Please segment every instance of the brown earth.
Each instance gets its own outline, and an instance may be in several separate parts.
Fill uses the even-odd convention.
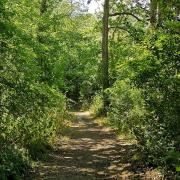
[[[140,162],[133,160],[134,155],[137,153],[136,146],[131,142],[126,139],[120,139],[116,137],[115,130],[100,125],[91,117],[89,112],[79,112],[75,113],[77,120],[71,124],[70,130],[67,134],[67,138],[61,137],[60,136],[53,150],[48,153],[46,160],[41,161],[35,171],[29,175],[26,179],[45,180],[110,180],[147,179],[158,180],[163,179],[157,171],[151,170],[146,167]]]

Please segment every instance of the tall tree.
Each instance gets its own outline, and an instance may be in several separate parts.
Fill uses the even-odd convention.
[[[105,110],[108,106],[108,100],[104,91],[109,87],[109,64],[108,60],[109,56],[108,49],[108,33],[109,29],[108,28],[109,12],[109,0],[105,0],[104,3],[103,21],[102,36],[102,83],[104,95],[104,104]]]
[[[152,27],[155,27],[157,22],[157,16],[156,18],[157,14],[157,9],[158,5],[157,7],[158,3],[157,5],[157,0],[151,0],[150,3],[150,22]]]
[[[38,33],[37,35],[39,43],[43,45],[46,43],[46,38],[44,37],[44,33],[46,30],[46,24],[44,22],[44,17],[48,10],[47,0],[41,0],[40,5],[40,10],[39,8],[41,18],[42,18],[40,23],[39,24],[38,29]],[[49,79],[48,74],[48,62],[47,62],[48,60],[46,56],[47,52],[46,53],[47,49],[46,51],[43,47],[39,53],[38,61],[39,61],[42,72],[41,82],[42,81],[49,83],[48,82]]]

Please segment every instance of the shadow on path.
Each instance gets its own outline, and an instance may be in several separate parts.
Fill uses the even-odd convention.
[[[103,180],[130,179],[160,179],[159,177],[151,178],[147,173],[142,165],[134,164],[132,160],[133,155],[136,153],[136,146],[130,143],[125,140],[117,139],[116,136],[115,131],[109,128],[103,127],[98,125],[90,116],[89,112],[80,112],[76,113],[77,121],[72,124],[70,128],[69,138],[67,139],[60,138],[57,143],[55,150],[49,153],[47,159],[42,162],[37,169],[36,173],[27,179],[34,179],[41,180],[39,179],[50,180],[52,179],[57,180],[94,180],[99,179]]]

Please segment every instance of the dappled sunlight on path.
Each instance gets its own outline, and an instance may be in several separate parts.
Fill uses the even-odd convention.
[[[121,139],[117,139],[116,135],[114,130],[109,128],[98,125],[92,117],[91,117],[89,112],[80,112],[76,113],[77,120],[71,126],[68,134],[68,138],[59,138],[55,150],[48,154],[48,158],[41,163],[37,170],[30,179],[42,179],[46,180],[50,179],[65,180],[76,180],[111,179],[161,179],[159,178],[150,178],[148,174],[145,170],[141,164],[137,164],[132,163],[132,158],[136,151],[135,145],[131,143],[126,140]]]

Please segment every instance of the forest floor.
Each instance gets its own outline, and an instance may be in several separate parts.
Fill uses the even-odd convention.
[[[123,138],[117,138],[115,131],[111,128],[100,125],[90,114],[89,112],[78,112],[74,113],[77,118],[70,126],[68,131],[65,137],[61,135],[58,139],[52,151],[48,151],[46,159],[40,161],[35,171],[29,174],[29,177],[25,179],[46,180],[52,180],[50,179],[59,180],[97,180],[95,179],[107,180],[150,179],[158,180],[163,179],[160,174],[156,171],[151,169],[144,166],[142,162],[135,161],[133,159],[137,152],[136,146],[133,142]]]

